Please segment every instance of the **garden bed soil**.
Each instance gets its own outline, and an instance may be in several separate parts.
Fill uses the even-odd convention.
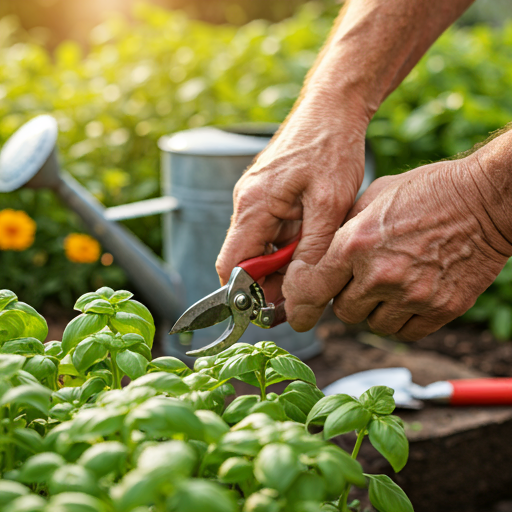
[[[400,484],[410,497],[416,512],[512,512],[512,408],[451,407],[428,405],[421,411],[396,410],[396,413],[404,419],[410,444],[409,464],[396,476],[389,465],[373,448],[368,441],[363,444],[359,459],[368,473],[387,473]],[[328,311],[316,331],[324,346],[323,353],[307,362],[315,373],[320,388],[344,376],[368,369],[401,366],[407,367],[412,373],[414,382],[423,385],[439,380],[485,376],[512,376],[512,343],[496,341],[489,332],[467,325],[446,327],[417,343],[404,344],[369,333],[364,325],[347,328]],[[60,339],[65,325],[71,319],[54,307],[43,310],[49,325],[49,339]],[[349,435],[334,440],[350,452],[354,441]],[[255,393],[255,388],[236,381],[237,394]],[[361,499],[364,508],[372,510],[364,492],[356,490],[353,497]],[[163,354],[157,344],[153,351],[155,357]],[[282,391],[287,383],[280,383],[273,389]]]

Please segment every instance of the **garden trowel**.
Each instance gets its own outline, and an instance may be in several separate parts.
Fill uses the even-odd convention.
[[[497,405],[512,405],[512,378],[481,378],[439,381],[426,386],[420,386],[412,382],[411,372],[406,368],[387,368],[364,371],[342,378],[327,386],[323,391],[325,395],[346,394],[358,397],[372,386],[385,385],[395,390],[394,398],[397,407],[411,409],[421,409],[425,401],[440,403],[456,406]]]

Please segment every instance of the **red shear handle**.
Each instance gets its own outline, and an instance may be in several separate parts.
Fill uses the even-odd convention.
[[[244,261],[237,266],[242,268],[256,281],[273,273],[290,263],[293,254],[299,242],[299,238],[285,247],[271,254],[252,258]]]
[[[486,379],[473,379],[449,381],[453,387],[453,393],[450,400],[450,405],[512,405],[512,378],[488,378]]]

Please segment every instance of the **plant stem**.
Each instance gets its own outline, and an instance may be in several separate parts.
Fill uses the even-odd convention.
[[[266,376],[265,372],[267,361],[268,360],[264,360],[262,364],[261,370],[257,373],[259,373],[258,381],[260,385],[261,397],[261,401],[265,401],[266,399]]]
[[[351,484],[347,483],[340,497],[338,504],[338,508],[340,512],[347,512],[348,510],[347,504],[348,500],[348,496],[351,488]],[[366,426],[360,430],[357,437],[356,443],[353,449],[351,456],[354,459],[356,459],[358,455],[361,446],[364,438],[366,434]]]
[[[121,389],[121,382],[120,373],[117,365],[116,358],[116,354],[115,352],[111,352],[112,372],[113,384],[112,388],[115,389]]]

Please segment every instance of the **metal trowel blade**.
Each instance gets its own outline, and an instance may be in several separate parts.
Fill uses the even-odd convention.
[[[418,410],[423,407],[423,403],[413,398],[411,394],[411,388],[413,385],[411,372],[405,368],[385,368],[365,371],[350,375],[340,379],[328,385],[323,391],[325,395],[345,394],[359,398],[365,391],[374,386],[384,385],[395,390],[394,399],[397,407],[407,409],[413,409]]]

